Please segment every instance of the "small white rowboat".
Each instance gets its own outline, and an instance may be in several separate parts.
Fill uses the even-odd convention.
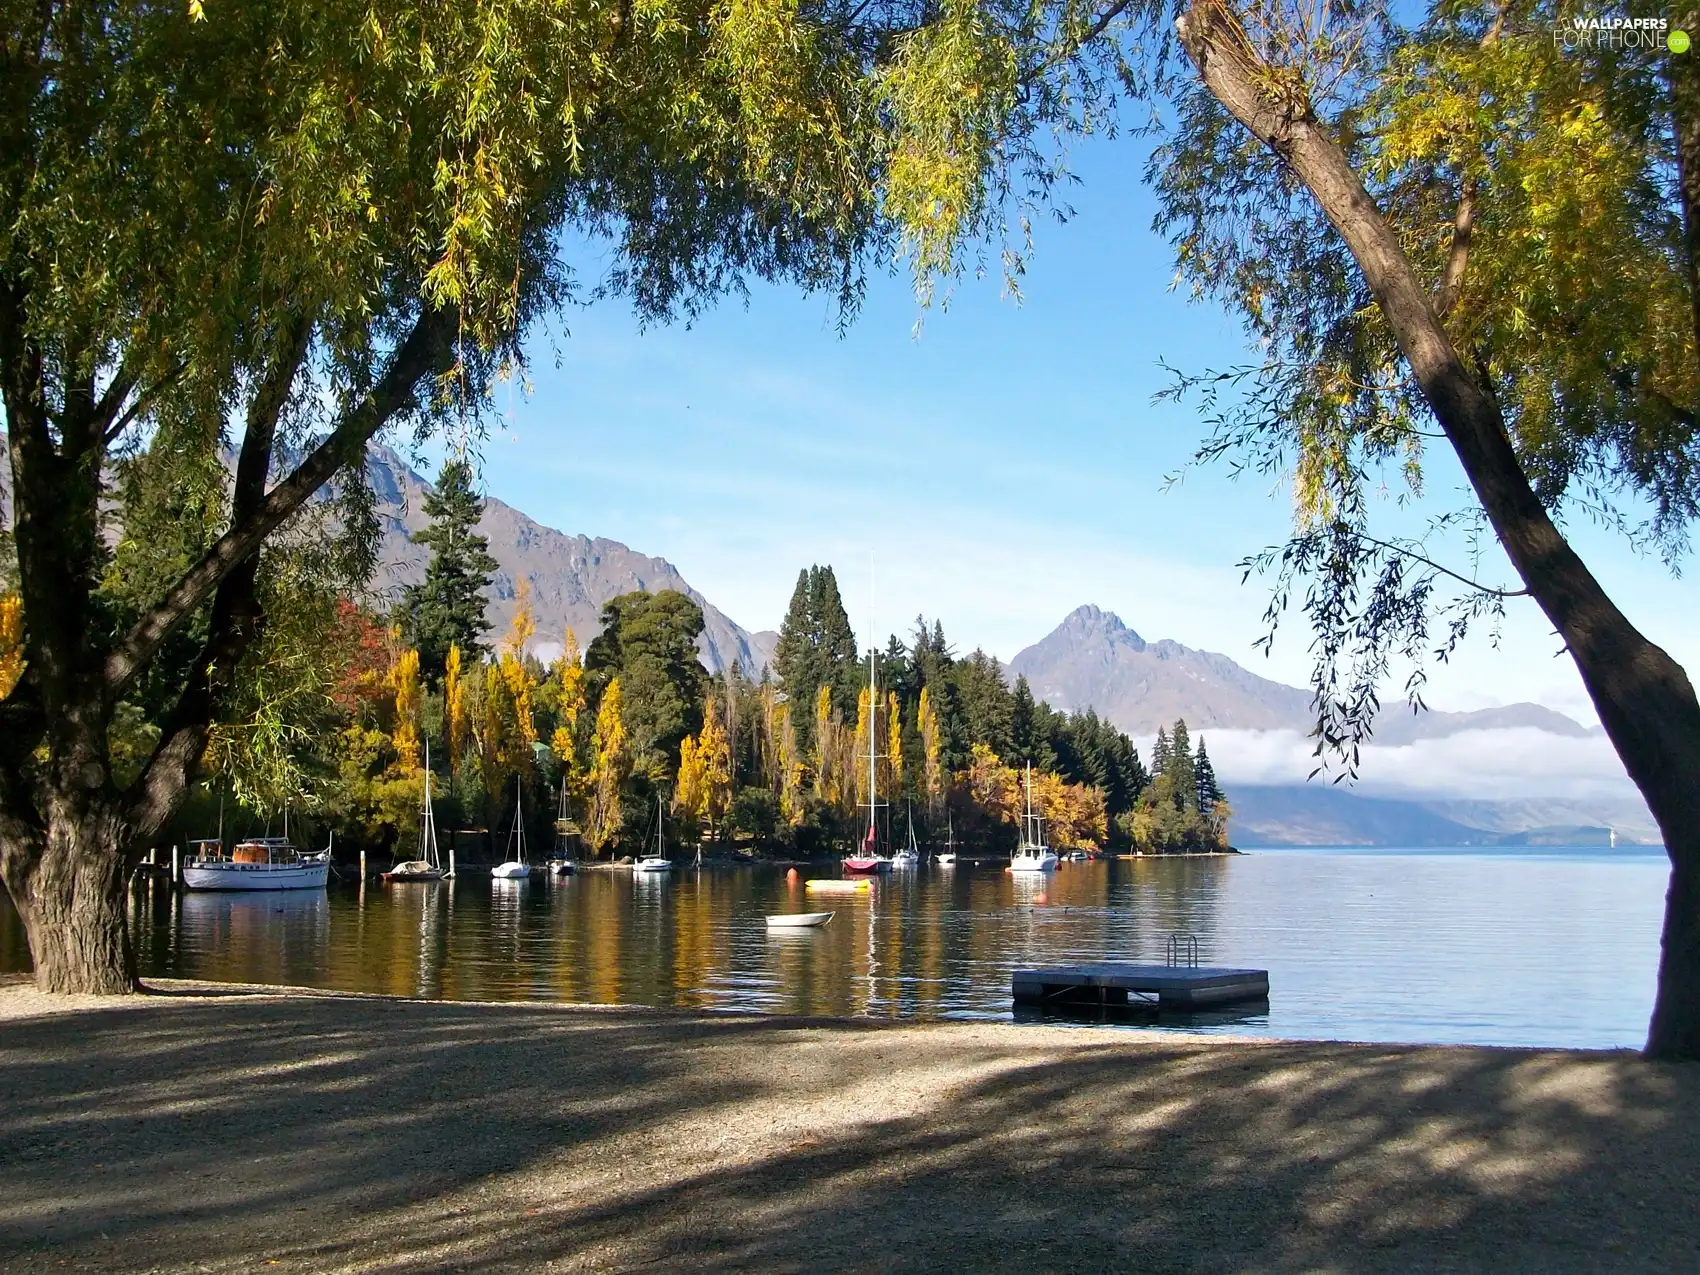
[[[823,926],[832,919],[834,913],[830,912],[813,913],[773,914],[765,918],[769,929],[781,928],[785,929]]]

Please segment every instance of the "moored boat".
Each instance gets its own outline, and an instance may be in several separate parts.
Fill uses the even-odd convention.
[[[789,929],[817,927],[829,923],[835,913],[829,912],[810,913],[770,914],[765,918],[768,929]]]
[[[913,826],[911,807],[907,815],[907,844],[892,854],[891,863],[894,868],[914,868],[919,866],[921,859]]]
[[[420,832],[420,857],[397,863],[388,871],[379,875],[383,881],[396,883],[429,883],[445,879],[438,849],[431,790],[431,773],[429,761],[429,745],[427,741],[425,754],[424,785]]]
[[[301,852],[284,837],[263,837],[237,841],[226,858],[221,839],[206,839],[189,842],[190,855],[182,865],[183,885],[190,890],[298,890],[326,888],[329,869],[329,848],[319,852]]]
[[[513,824],[508,844],[508,859],[492,868],[492,880],[529,880],[532,870],[526,857],[523,822],[523,810],[521,796],[521,778],[516,773],[516,805]]]
[[[936,861],[940,866],[954,866],[957,858],[954,847],[953,826],[950,813],[947,807],[947,841],[945,849],[934,857]]]
[[[1059,857],[1045,844],[1041,817],[1035,814],[1032,807],[1031,780],[1031,763],[1026,769],[1026,811],[1023,817],[1020,844],[1012,856],[1008,871],[1014,873],[1041,872],[1055,869]]]
[[[664,808],[662,799],[658,793],[657,802],[657,838],[655,852],[640,857],[631,865],[635,873],[658,873],[671,871],[673,865],[664,852]]]

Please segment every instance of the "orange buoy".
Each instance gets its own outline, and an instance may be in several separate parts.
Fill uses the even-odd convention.
[[[787,871],[787,881],[796,882],[799,878],[799,872],[794,866]]]

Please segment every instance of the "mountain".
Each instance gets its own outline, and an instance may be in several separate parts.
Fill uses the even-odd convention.
[[[734,660],[754,677],[771,661],[777,633],[745,631],[687,583],[672,563],[636,551],[617,541],[569,534],[542,525],[498,499],[487,497],[479,526],[499,567],[488,593],[487,615],[495,638],[505,632],[513,613],[518,579],[529,580],[538,628],[530,649],[546,660],[558,653],[569,625],[582,649],[602,630],[597,618],[604,603],[626,592],[678,590],[702,606],[706,627],[698,642],[703,665],[716,674]],[[367,471],[382,528],[379,574],[373,585],[386,600],[398,599],[403,587],[422,579],[428,554],[407,537],[427,524],[422,503],[431,486],[390,447],[374,445],[368,451]]]
[[[1144,737],[1182,717],[1195,733],[1204,730],[1292,730],[1306,735],[1312,728],[1311,692],[1252,674],[1225,655],[1194,649],[1170,640],[1148,642],[1113,613],[1088,605],[1079,607],[1041,641],[1020,651],[1008,664],[1010,676],[1026,675],[1034,696],[1064,710],[1092,708],[1131,735]],[[1403,707],[1388,708],[1378,719],[1374,738],[1377,745],[1399,745],[1471,731],[1528,727],[1564,736],[1586,736],[1595,732],[1554,711],[1535,704],[1523,703],[1465,713],[1413,712]]]
[[[1288,786],[1233,785],[1228,795],[1233,809],[1229,839],[1236,847],[1279,846],[1607,845],[1614,828],[1621,844],[1658,844],[1659,834],[1644,807],[1635,802],[1572,803],[1561,801],[1417,801],[1362,796],[1341,788],[1320,785]]]
[[[1145,736],[1183,716],[1191,729],[1308,729],[1310,693],[1251,674],[1226,656],[1193,649],[1169,640],[1148,643],[1113,614],[1087,604],[1078,608],[1040,642],[1019,652],[1009,663],[1010,676],[1026,675],[1033,694],[1060,710],[1092,708],[1131,735]]]

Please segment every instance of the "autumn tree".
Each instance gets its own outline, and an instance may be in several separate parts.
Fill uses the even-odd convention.
[[[623,719],[623,694],[620,680],[616,677],[603,692],[597,713],[595,731],[591,740],[592,766],[588,777],[589,808],[585,832],[586,842],[598,853],[619,837],[624,827],[623,788],[633,766]]]
[[[399,651],[390,675],[390,683],[394,693],[395,724],[391,733],[394,749],[403,770],[415,770],[421,766],[421,744],[420,721],[421,710],[420,653],[411,647]]]

